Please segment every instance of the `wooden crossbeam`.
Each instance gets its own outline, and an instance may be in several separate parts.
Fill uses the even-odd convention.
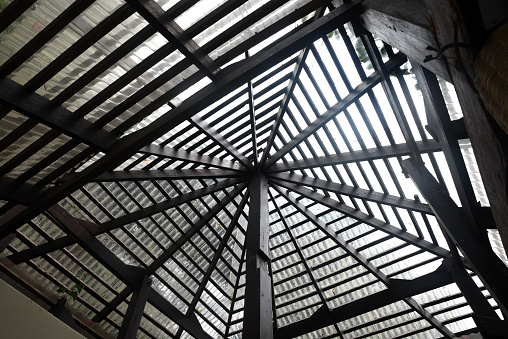
[[[127,0],[127,3],[134,7],[139,14],[153,26],[170,42],[175,46],[201,70],[212,80],[216,80],[216,76],[215,76],[219,69],[211,58],[202,51],[196,43],[174,20],[168,20],[166,19],[164,10],[153,0]]]
[[[427,205],[410,199],[399,197],[347,185],[323,180],[316,178],[305,177],[300,175],[287,173],[275,173],[268,176],[268,177],[280,185],[285,187],[285,182],[306,186],[331,192],[338,194],[345,195],[391,206],[403,208],[423,213],[432,214],[431,208]]]
[[[351,217],[359,221],[395,237],[440,257],[445,257],[451,254],[449,251],[427,241],[392,225],[386,223],[376,218],[323,195],[311,190],[295,184],[287,183],[285,185],[289,190],[309,198],[334,210]]]
[[[379,72],[375,72],[359,85],[345,97],[321,115],[301,132],[287,143],[267,160],[264,167],[268,168],[274,164],[279,159],[323,126],[330,120],[349,106],[358,100],[378,83],[383,80],[383,76]],[[397,56],[389,61],[385,67],[389,70],[393,71],[394,69],[399,67],[406,61],[406,57],[403,55],[397,54]]]
[[[373,310],[412,296],[453,283],[453,279],[443,266],[441,266],[433,272],[411,280],[391,279],[392,286],[389,289],[379,292],[341,306],[330,311],[322,307],[317,310],[311,317],[281,328],[276,333],[275,338],[280,339],[293,338],[333,324],[342,321],[355,317]]]

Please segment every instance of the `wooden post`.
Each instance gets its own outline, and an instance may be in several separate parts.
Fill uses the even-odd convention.
[[[258,173],[251,178],[250,189],[250,194],[249,213],[247,233],[246,283],[244,317],[243,333],[242,337],[248,339],[273,339],[272,311],[272,301],[271,278],[269,274],[270,257],[269,246],[268,197],[267,180],[264,175]]]
[[[493,251],[475,237],[468,229],[472,228],[467,219],[445,190],[422,164],[417,164],[413,159],[409,158],[402,162],[405,169],[433,211],[436,217],[446,232],[461,251],[484,284],[489,290],[505,316],[508,314],[507,310],[508,302],[508,291],[505,284],[508,279],[508,269],[500,259],[495,255]]]

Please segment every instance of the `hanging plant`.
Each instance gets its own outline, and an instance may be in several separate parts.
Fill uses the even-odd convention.
[[[63,285],[58,288],[57,292],[61,293],[59,299],[66,299],[70,296],[73,300],[74,301],[76,300],[80,292],[84,289],[84,285],[80,282],[76,283],[73,287],[69,289],[64,286]],[[85,276],[82,277],[85,278]]]

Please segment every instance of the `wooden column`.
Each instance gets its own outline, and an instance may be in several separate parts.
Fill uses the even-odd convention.
[[[493,296],[505,316],[507,315],[508,299],[508,291],[506,288],[506,281],[508,281],[508,269],[504,264],[485,243],[481,242],[469,230],[472,226],[459,208],[450,197],[447,192],[435,179],[425,166],[416,163],[413,159],[409,158],[402,162],[407,172],[423,196],[430,206],[439,222],[455,244],[461,251],[474,270]]]
[[[473,66],[474,54],[480,46],[484,37],[484,29],[478,5],[479,1],[471,0],[455,1],[451,2],[439,0],[423,0],[429,12],[428,16],[433,26],[439,46],[445,46],[450,44],[461,43],[467,44],[469,48],[456,47],[450,48],[445,51],[442,58],[450,64],[450,74],[463,112],[465,124],[478,165],[496,224],[506,250],[508,247],[508,180],[506,163],[508,159],[507,136],[493,120],[487,111],[478,95],[474,82],[475,75]]]
[[[384,41],[398,49],[409,57],[418,60],[421,64],[430,51],[426,48],[430,46],[437,49],[436,41],[429,22],[425,16],[426,12],[425,6],[421,0],[363,0],[362,5],[364,11],[360,16],[360,22],[369,32],[374,33]],[[450,79],[446,65],[441,59],[436,59],[425,63],[424,67],[450,82]]]
[[[272,301],[271,278],[269,274],[270,256],[269,248],[268,197],[267,178],[262,174],[258,173],[253,176],[250,185],[250,194],[249,213],[246,244],[247,242],[245,305],[244,311],[243,338],[250,339],[273,339],[272,309]]]

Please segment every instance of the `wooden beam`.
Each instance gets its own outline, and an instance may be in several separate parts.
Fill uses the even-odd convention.
[[[276,163],[267,169],[267,173],[283,172],[287,171],[304,169],[316,167],[336,165],[344,164],[354,162],[359,162],[386,158],[397,157],[410,154],[410,150],[408,144],[396,144],[394,145],[386,146],[362,150],[341,153],[309,159],[304,159],[282,163]],[[421,141],[417,141],[416,144],[420,152],[425,153],[440,151],[441,147],[438,142],[431,140],[423,140]]]
[[[219,133],[203,119],[196,115],[191,118],[192,123],[198,128],[205,134],[219,145],[230,154],[244,167],[248,169],[253,169],[252,165],[246,157],[238,151],[236,147],[223,136]]]
[[[470,231],[475,233],[483,241],[488,243],[487,233],[485,230],[485,220],[482,215],[480,206],[477,201],[458,141],[455,137],[455,131],[450,119],[446,105],[438,82],[436,76],[415,62],[412,62],[412,71],[415,75],[424,99],[428,122],[433,131],[440,142],[446,160],[461,203],[464,214],[469,220],[471,225],[474,226]]]
[[[217,178],[236,178],[244,176],[245,174],[241,172],[222,169],[181,169],[179,170],[142,170],[120,171],[111,171],[103,173],[93,180],[93,182],[106,182],[137,181],[168,180],[200,179]],[[75,173],[70,173],[57,180],[57,182],[64,182],[72,179],[79,175],[79,172]],[[0,178],[0,194],[2,187],[2,178]]]
[[[13,72],[47,43],[52,39],[63,29],[84,11],[96,1],[94,0],[82,0],[84,1],[74,2],[69,6],[53,20],[48,25],[4,63],[0,68],[0,76],[5,76]],[[14,11],[7,11],[6,15],[13,15],[17,14],[19,10],[25,7],[31,0],[27,1],[20,1],[26,3],[18,8],[19,2],[16,2],[16,7],[12,8]],[[6,22],[10,22],[9,18]]]
[[[322,307],[317,310],[311,317],[281,328],[277,332],[275,338],[280,339],[293,338],[322,328],[360,315],[406,298],[453,283],[453,279],[442,265],[436,271],[411,280],[391,279],[392,286],[388,289],[349,303],[343,305],[330,311]]]
[[[68,233],[77,238],[81,246],[86,250],[97,260],[120,279],[128,285],[119,295],[120,302],[124,300],[134,289],[142,283],[150,271],[132,267],[125,264],[103,244],[93,236],[91,231],[77,223],[75,219],[61,207],[57,205],[50,209],[50,214],[64,229]],[[203,331],[198,322],[194,321],[188,319],[165,299],[152,289],[148,293],[148,301],[154,306],[180,326],[183,326],[187,332],[197,338],[210,339],[210,336]]]
[[[268,191],[271,200],[275,207],[276,212],[279,218],[279,220],[283,225],[285,231],[289,237],[299,257],[301,262],[305,268],[305,272],[309,277],[314,287],[318,294],[322,304],[331,311],[333,307],[322,288],[319,282],[319,278],[313,268],[310,266],[309,261],[298,242],[295,232],[289,226],[286,220],[282,214],[280,207],[270,191]]]
[[[506,161],[508,150],[506,133],[494,122],[479,96],[472,80],[475,76],[473,71],[474,67],[473,62],[475,49],[471,50],[459,48],[460,55],[457,55],[457,48],[449,48],[443,54],[442,59],[452,63],[450,68],[451,78],[464,116],[464,120],[474,153],[497,226],[499,230],[505,249],[508,249],[508,190],[508,177],[506,173]],[[479,11],[470,11],[471,7],[478,6],[478,1],[472,0],[456,2],[448,2],[437,0],[424,0],[440,47],[459,42],[471,43],[471,46],[477,47],[477,34],[483,34],[481,15]]]
[[[141,153],[154,155],[162,157],[166,157],[183,161],[225,169],[234,170],[243,170],[244,168],[239,164],[232,162],[228,160],[218,158],[193,152],[176,149],[170,147],[151,144],[142,148],[138,151]]]
[[[252,139],[253,163],[255,168],[258,168],[259,155],[258,152],[258,141],[256,127],[256,113],[254,99],[255,98],[254,94],[254,90],[253,86],[252,81],[248,81],[247,85],[248,99],[250,122],[251,133]],[[250,57],[249,56],[248,52],[246,52],[246,58]]]
[[[359,85],[345,97],[321,115],[296,136],[293,138],[267,160],[265,164],[265,168],[268,168],[274,164],[279,159],[300,143],[326,124],[331,119],[339,113],[358,100],[384,78],[382,76],[379,72],[375,72]],[[405,56],[399,54],[387,63],[386,69],[392,71],[396,68],[400,67],[406,60]]]
[[[7,77],[0,77],[0,103],[16,111],[50,127],[55,129],[59,132],[70,136],[101,151],[107,151],[118,139],[117,137],[103,129],[96,126],[91,122],[83,118],[78,116],[61,106],[57,106],[51,103],[52,102],[33,91],[27,90],[22,86]]]
[[[44,189],[35,187],[35,186],[17,181],[13,179],[6,177],[0,177],[0,200],[3,200],[23,205],[28,205],[34,201],[43,191]]]
[[[216,80],[216,74],[219,69],[211,58],[201,50],[201,49],[183,29],[173,20],[167,20],[165,11],[153,0],[127,0],[128,4],[135,8],[137,12],[163,35],[169,42],[175,46],[201,70],[212,80]]]
[[[416,142],[401,104],[390,77],[393,71],[388,69],[385,65],[379,50],[373,37],[371,34],[366,34],[361,37],[363,43],[375,70],[382,74],[383,80],[381,83],[384,91],[395,117],[406,142],[411,150],[411,156],[416,160],[423,162],[423,161],[417,147]],[[399,68],[393,70],[398,73]]]
[[[48,65],[38,73],[23,86],[27,89],[35,91],[42,86],[59,72],[71,63],[75,59],[125,20],[135,12],[129,5],[125,4],[116,10],[106,18],[80,38],[77,42],[73,43],[72,48],[69,48],[62,53]]]
[[[390,45],[395,47],[410,58],[416,58],[421,64],[426,56],[431,54],[427,47],[431,47],[437,49],[437,45],[431,25],[426,17],[426,9],[422,1],[418,0],[363,0],[362,5],[364,11],[360,16],[361,23],[367,31],[374,33],[381,39]],[[436,59],[425,63],[425,67],[442,78],[450,82],[450,78],[447,69],[446,64],[441,60]]]
[[[151,288],[149,296],[149,302],[160,311],[167,317],[173,321],[179,326],[192,336],[197,339],[212,339],[212,337],[205,332],[202,328],[197,318],[188,318],[176,308],[157,292]]]
[[[353,257],[362,266],[388,287],[390,284],[389,278],[376,267],[352,246],[345,241],[342,236],[338,234],[333,230],[323,221],[297,200],[289,195],[288,191],[282,189],[277,186],[272,185],[273,188],[282,195],[301,213],[312,223],[334,242],[342,248],[347,253]]]
[[[174,242],[155,260],[146,268],[144,274],[149,275],[154,273],[177,251],[194,235],[203,227],[236,196],[247,186],[244,184],[238,186],[230,192],[217,204],[211,209]],[[94,321],[101,321],[121,303],[133,290],[133,286],[127,286],[122,293],[115,298],[94,317]]]
[[[284,185],[290,190],[306,197],[348,216],[379,230],[391,235],[403,241],[411,244],[437,256],[444,257],[451,255],[449,251],[427,241],[392,225],[386,223],[380,220],[358,210],[309,189],[302,187],[299,185],[289,183]]]
[[[494,309],[488,301],[484,294],[480,291],[478,287],[466,270],[462,263],[458,263],[451,257],[444,259],[443,263],[454,279],[462,294],[463,294],[474,313],[478,315],[500,319]]]
[[[215,251],[214,257],[208,266],[206,271],[197,290],[194,295],[186,313],[186,317],[191,319],[195,311],[197,305],[211,277],[214,270],[218,269],[216,266],[218,262],[222,257],[222,254],[230,238],[247,203],[250,194],[246,192],[235,213],[218,247]],[[179,338],[183,329],[180,328],[176,337]]]
[[[201,218],[181,236],[155,260],[147,267],[147,274],[152,274],[171,257],[174,253],[180,249],[182,245],[186,242],[203,227],[234,199],[239,194],[246,188],[246,184],[239,184],[224,197]]]
[[[305,48],[300,52],[294,68],[292,73],[290,82],[287,88],[279,108],[275,116],[275,120],[268,138],[267,144],[263,153],[260,163],[262,168],[264,167],[270,151],[273,145],[275,138],[283,117],[289,104],[291,98],[298,82],[301,72],[304,68],[307,56],[310,50],[309,48]],[[310,20],[315,20],[323,15],[326,8],[324,5],[320,10],[316,11],[313,18]]]
[[[229,187],[242,182],[240,179],[229,179],[179,196],[153,205],[119,217],[103,223],[99,225],[67,215],[67,222],[75,224],[77,228],[84,227],[91,231],[93,236],[102,234],[128,224],[180,205]],[[75,237],[69,236],[66,236],[53,240],[32,248],[17,253],[10,256],[11,260],[16,263],[20,263],[51,252],[64,247],[74,244],[76,241]]]
[[[129,303],[127,311],[123,319],[122,324],[120,330],[118,334],[118,338],[123,339],[137,339],[137,334],[146,303],[151,290],[151,286],[152,280],[148,276],[144,276],[144,277],[141,283],[135,290],[132,295],[131,299]]]
[[[264,175],[258,173],[250,180],[249,190],[250,194],[249,213],[246,241],[246,282],[244,316],[244,320],[242,337],[248,339],[257,339],[262,338],[269,339],[273,339],[272,291],[271,278],[269,274],[270,257],[269,238],[268,184]]]
[[[331,192],[342,195],[345,195],[391,206],[403,208],[410,210],[428,214],[432,214],[430,207],[426,204],[400,197],[390,195],[347,185],[323,180],[317,178],[305,177],[300,175],[288,173],[276,173],[268,175],[268,179],[274,179],[276,183],[282,186],[285,186],[284,182],[287,182],[299,185],[306,186]]]
[[[508,292],[503,281],[508,281],[508,269],[505,265],[489,247],[468,230],[472,227],[462,212],[450,197],[447,192],[435,179],[425,166],[416,163],[413,159],[410,158],[402,161],[404,167],[412,180],[432,209],[436,217],[444,229],[456,245],[461,251],[484,284],[489,290],[505,316],[508,315],[507,311],[508,303]]]
[[[358,0],[332,11],[316,21],[293,33],[238,65],[232,66],[219,82],[209,85],[189,98],[169,113],[163,115],[146,127],[122,138],[117,142],[110,152],[85,169],[77,178],[49,190],[26,210],[10,219],[3,222],[0,226],[0,238],[10,233],[38,214],[57,203],[83,185],[101,174],[118,166],[146,145],[154,141],[173,127],[181,123],[226,94],[236,89],[247,81],[269,69],[275,64],[294,54],[307,44],[312,42],[331,31],[338,26],[346,23],[357,14]],[[144,113],[152,112],[167,103],[164,95],[143,108]]]
[[[2,32],[27,10],[37,1],[35,0],[16,0],[12,2],[5,8],[0,12],[0,33]]]
[[[129,285],[136,286],[140,283],[140,276],[131,270],[114,254],[101,242],[97,239],[89,229],[80,222],[80,219],[73,218],[63,207],[56,205],[49,209],[49,214],[62,229],[68,234],[74,237],[83,248],[93,257],[116,276],[127,284]]]
[[[404,302],[414,310],[418,314],[424,319],[429,322],[432,326],[446,338],[451,338],[449,339],[455,338],[455,335],[447,328],[436,318],[430,313],[421,306],[414,298],[408,297],[409,298],[404,298]]]

